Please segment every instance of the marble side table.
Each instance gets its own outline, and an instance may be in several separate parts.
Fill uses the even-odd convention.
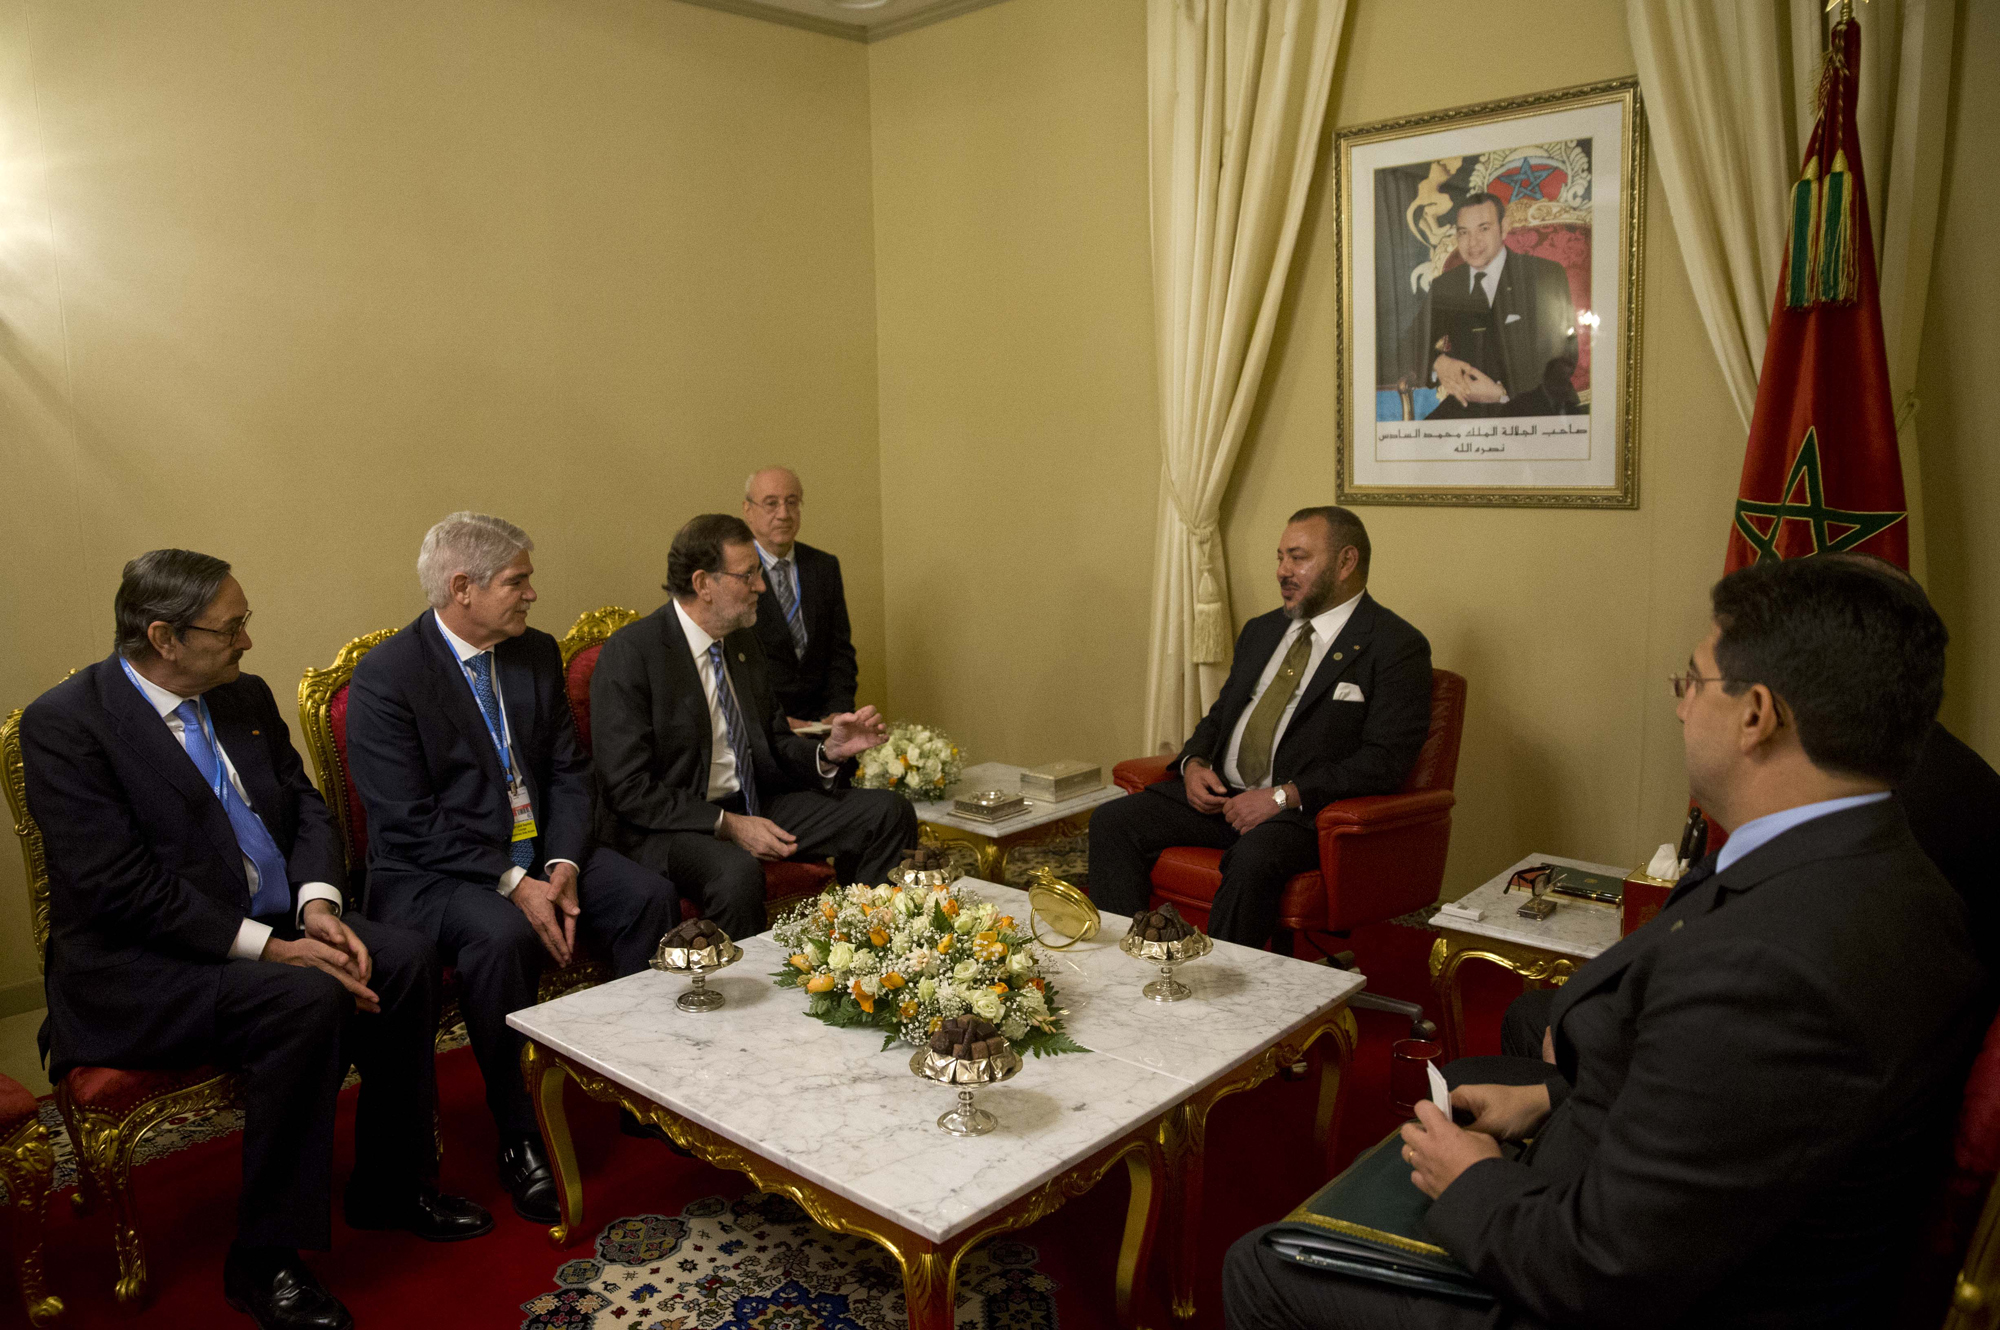
[[[1075,834],[1088,824],[1090,812],[1097,806],[1123,796],[1125,792],[1110,780],[1098,789],[1053,803],[1030,794],[1028,807],[1015,817],[992,823],[956,813],[951,799],[989,788],[1019,793],[1023,767],[991,761],[966,768],[948,799],[913,803],[920,820],[936,840],[966,842],[976,853],[975,876],[995,883],[1004,879],[1007,856],[1012,849]]]
[[[912,1330],[951,1330],[958,1260],[977,1242],[1042,1218],[1123,1165],[1132,1184],[1116,1275],[1120,1326],[1136,1328],[1164,1198],[1176,1207],[1170,1284],[1174,1318],[1185,1324],[1193,1317],[1192,1224],[1201,1196],[1202,1133],[1215,1100],[1258,1084],[1315,1048],[1322,1066],[1319,1136],[1329,1150],[1338,1117],[1340,1075],[1356,1039],[1346,1000],[1366,982],[1356,975],[1227,944],[1179,972],[1195,997],[1164,1007],[1139,995],[1148,968],[1115,951],[1126,921],[1106,915],[1104,940],[1050,955],[1071,1034],[1093,1052],[1034,1059],[1012,1081],[980,1090],[980,1103],[1001,1121],[991,1135],[959,1139],[933,1125],[951,1096],[908,1072],[908,1048],[883,1050],[877,1032],[834,1029],[805,1017],[799,995],[769,982],[785,958],[768,934],[742,940],[744,959],[708,981],[729,1003],[714,1014],[681,1013],[673,1000],[686,981],[651,970],[513,1013],[508,1023],[528,1037],[522,1065],[549,1150],[563,1216],[549,1236],[559,1247],[584,1236],[582,1186],[562,1104],[566,1081],[662,1127],[674,1141],[712,1164],[743,1173],[760,1189],[789,1195],[830,1230],[867,1236],[887,1248],[902,1268]],[[1025,920],[1026,893],[975,880],[973,892]]]
[[[1551,855],[1529,855],[1455,902],[1458,906],[1480,911],[1484,917],[1477,922],[1440,915],[1431,921],[1440,934],[1429,956],[1429,971],[1443,1016],[1442,1033],[1447,1059],[1462,1055],[1464,1017],[1459,972],[1466,960],[1483,960],[1502,966],[1537,986],[1560,986],[1583,963],[1615,944],[1621,937],[1621,909],[1616,905],[1557,895],[1558,909],[1545,921],[1519,917],[1517,911],[1527,894],[1505,889],[1513,873],[1540,863],[1563,865],[1622,879],[1630,869]]]

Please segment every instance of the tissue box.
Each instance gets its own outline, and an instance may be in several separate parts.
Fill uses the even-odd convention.
[[[1659,913],[1677,882],[1650,875],[1642,866],[1625,877],[1622,899],[1621,937],[1629,935]]]

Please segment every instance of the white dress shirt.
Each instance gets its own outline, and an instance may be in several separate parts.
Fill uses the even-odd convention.
[[[482,650],[471,645],[451,631],[433,610],[434,621],[442,636],[457,658],[469,692],[473,693],[475,708],[480,707],[477,694],[473,687],[469,663],[474,657],[485,655],[491,658],[491,648]],[[501,714],[502,738],[509,752],[513,752],[510,726],[505,709],[497,661],[489,659],[489,672],[497,706]],[[495,888],[504,897],[509,897],[526,874],[526,869],[515,864],[502,874]],[[580,866],[570,859],[550,858],[545,864],[568,863],[580,873]]]
[[[722,680],[718,680],[709,652],[710,646],[718,641],[697,624],[676,599],[673,606],[688,644],[693,662],[703,687],[711,723],[711,757],[705,798],[715,801],[741,790],[734,751],[729,739],[726,722],[717,700],[718,685],[727,686],[726,669]],[[717,830],[722,826],[722,815],[718,814]],[[743,711],[738,698],[739,715]]]
[[[1486,302],[1490,309],[1494,300],[1499,282],[1509,253],[1508,249],[1503,243],[1497,255],[1484,266],[1471,270],[1485,275],[1483,289],[1475,285],[1473,277],[1469,274],[1466,279],[1469,291],[1482,291]]]
[[[138,683],[139,690],[161,717],[177,743],[186,748],[185,724],[176,709],[191,699],[165,689],[133,669],[128,676]],[[257,960],[273,931],[268,924],[246,917],[240,924],[229,954],[231,959]],[[343,910],[341,893],[325,882],[310,882],[299,887],[296,893],[295,922],[302,919],[304,904],[313,899],[327,900],[337,915]],[[241,779],[218,736],[214,746],[230,782],[245,805],[253,807]],[[255,863],[246,854],[243,864],[251,895],[255,897],[259,884],[259,875]]]
[[[1331,646],[1350,618],[1362,593],[1358,594],[1308,620],[1290,626],[1273,651],[1261,675],[1257,686],[1234,727],[1221,770],[1222,778],[1233,788],[1271,788],[1271,771],[1255,786],[1245,786],[1240,776],[1238,758],[1245,728],[1259,701],[1272,683],[1298,632],[1310,632],[1312,641],[1309,658],[1277,723],[1272,740],[1272,769],[1275,770],[1275,756],[1291,720],[1304,687],[1313,677]]]

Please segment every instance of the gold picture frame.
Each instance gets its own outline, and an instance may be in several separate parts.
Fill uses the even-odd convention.
[[[1589,508],[1637,508],[1644,209],[1647,165],[1644,116],[1636,78],[1625,78],[1340,129],[1335,132],[1337,315],[1336,494],[1342,504]]]

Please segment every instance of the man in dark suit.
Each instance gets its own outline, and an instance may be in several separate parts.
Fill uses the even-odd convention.
[[[352,677],[347,724],[349,769],[368,813],[370,914],[431,937],[455,972],[467,1029],[499,1133],[498,1172],[518,1214],[538,1224],[559,1221],[556,1192],[519,1065],[522,1038],[506,1025],[507,1014],[534,1004],[543,965],[571,963],[579,929],[619,977],[644,968],[660,938],[678,919],[678,897],[666,879],[592,843],[589,763],[575,735],[557,642],[525,622],[534,599],[529,536],[510,522],[477,513],[455,513],[434,526],[423,541],[417,572],[433,608],[365,656]],[[628,1134],[652,1135],[629,1116],[621,1121]]]
[[[1560,1081],[1530,1086],[1462,1085],[1451,1102],[1475,1117],[1463,1130],[1426,1102],[1402,1133],[1414,1183],[1433,1198],[1428,1228],[1500,1301],[1476,1310],[1285,1266],[1253,1233],[1231,1250],[1224,1276],[1230,1326],[1857,1326],[1886,1324],[1908,1242],[1943,1170],[1968,1062],[1985,1025],[1984,973],[1973,952],[1964,904],[1919,847],[1890,791],[1910,768],[1942,697],[1945,628],[1910,585],[1839,560],[1764,561],[1726,577],[1713,590],[1714,625],[1675,684],[1693,795],[1731,837],[1684,878],[1658,917],[1579,970],[1555,997],[1552,1039]],[[1517,1160],[1499,1142],[1534,1139]]]
[[[1223,880],[1209,915],[1209,932],[1217,938],[1260,947],[1272,934],[1285,881],[1317,865],[1316,815],[1332,800],[1396,791],[1414,763],[1428,732],[1432,676],[1429,645],[1422,634],[1365,593],[1372,551],[1364,525],[1349,509],[1327,506],[1295,512],[1280,539],[1277,575],[1284,606],[1247,622],[1238,638],[1230,674],[1210,711],[1187,741],[1166,780],[1096,810],[1089,827],[1091,895],[1105,909],[1130,915],[1148,907],[1151,871],[1161,850],[1179,845],[1224,849]]]
[[[793,734],[772,692],[766,661],[753,629],[765,577],[749,527],[732,515],[712,514],[695,517],[676,534],[669,553],[666,605],[608,639],[591,680],[591,707],[601,835],[641,863],[669,874],[731,936],[749,936],[765,929],[763,863],[794,857],[832,857],[841,882],[884,882],[916,837],[915,810],[896,791],[851,789],[849,760],[882,741],[886,730],[873,706],[829,717],[830,733],[821,741]]]
[[[836,556],[796,540],[802,519],[802,485],[794,472],[780,466],[755,472],[747,482],[742,514],[753,534],[767,584],[759,599],[755,632],[763,647],[775,696],[795,727],[854,710],[857,670],[839,562]]]
[[[440,1242],[489,1232],[492,1216],[472,1202],[438,1193],[432,1132],[439,965],[426,939],[344,913],[345,866],[328,809],[306,776],[269,687],[238,664],[250,647],[248,598],[224,561],[189,551],[163,548],[128,562],[115,602],[115,653],[51,689],[26,709],[21,728],[28,808],[42,831],[48,857],[50,934],[45,966],[48,1015],[40,1036],[55,1081],[79,1065],[141,1069],[220,1065],[245,1074],[245,1117],[238,1233],[224,1266],[225,1297],[264,1327],[336,1328],[353,1320],[299,1259],[297,1248],[328,1249],[335,1103],[350,1062],[362,1069],[354,1170],[346,1191],[346,1218],[356,1228],[401,1228]]]
[[[1427,300],[1425,349],[1440,400],[1428,419],[1573,414],[1583,410],[1572,380],[1579,359],[1575,309],[1565,269],[1555,262],[1507,248],[1505,208],[1495,196],[1481,192],[1462,200],[1454,213],[1459,264],[1434,279]]]

